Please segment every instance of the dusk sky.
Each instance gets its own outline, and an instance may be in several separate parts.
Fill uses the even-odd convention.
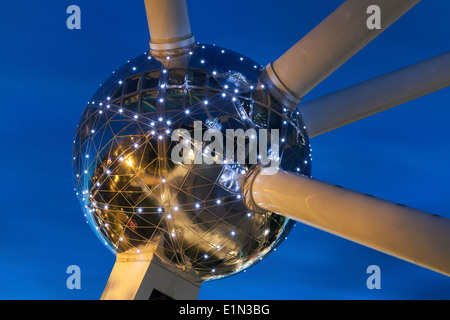
[[[1,208],[0,259],[0,299],[99,299],[116,258],[98,239],[87,224],[73,190],[71,159],[76,126],[87,102],[103,81],[122,64],[148,50],[149,35],[143,0],[123,1],[111,0],[3,1],[1,6],[0,35],[1,42],[0,59],[1,79],[0,128],[2,177],[0,191]],[[314,178],[450,218],[450,88],[437,92],[312,139],[312,174]],[[202,284],[199,299],[450,299],[450,278],[307,226],[297,223],[286,241],[271,255],[245,272],[228,278]],[[197,41],[232,49],[264,65],[276,59],[306,34],[343,2],[336,0],[305,1],[301,0],[234,0],[222,1],[188,0],[191,26]],[[428,0],[421,2],[307,95],[305,101],[437,55],[450,50],[450,1]],[[81,30],[68,30],[66,8],[74,3],[81,8]],[[81,270],[81,290],[68,290],[66,268],[77,264]],[[381,290],[368,290],[366,268],[377,264],[381,270]]]

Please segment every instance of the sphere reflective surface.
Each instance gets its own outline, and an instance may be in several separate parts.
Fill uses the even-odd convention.
[[[220,278],[242,271],[263,258],[284,240],[294,222],[276,214],[248,206],[244,198],[243,181],[248,172],[259,164],[249,161],[248,151],[243,162],[226,160],[225,154],[193,152],[192,158],[215,161],[185,163],[172,159],[172,150],[184,139],[172,141],[174,130],[183,129],[194,138],[183,143],[195,144],[195,124],[202,123],[201,133],[213,129],[226,136],[226,129],[256,129],[266,129],[269,135],[277,130],[280,139],[273,141],[268,138],[267,148],[282,169],[310,175],[310,149],[307,135],[297,113],[286,110],[271,97],[259,80],[260,65],[248,58],[232,51],[215,46],[198,45],[196,49],[182,56],[166,58],[159,58],[144,54],[128,62],[112,74],[89,101],[79,123],[73,150],[73,166],[76,194],[81,203],[88,223],[100,238],[113,252],[138,254],[151,252],[160,263],[170,265],[191,278],[202,281]],[[252,135],[245,137],[244,145],[248,148]],[[201,150],[205,149],[207,142],[201,141]]]

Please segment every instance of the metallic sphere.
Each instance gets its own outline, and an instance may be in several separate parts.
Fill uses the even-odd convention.
[[[145,53],[126,63],[106,80],[88,103],[79,123],[73,150],[73,167],[77,196],[83,208],[87,222],[102,241],[115,253],[145,254],[150,252],[160,264],[169,266],[187,278],[199,281],[216,279],[242,271],[262,259],[283,241],[293,226],[293,221],[276,214],[259,209],[251,204],[243,182],[248,173],[261,165],[259,155],[256,163],[249,161],[248,145],[253,136],[245,137],[246,155],[243,164],[217,152],[205,154],[192,149],[191,159],[207,158],[215,162],[185,163],[172,159],[173,148],[182,142],[191,146],[197,141],[187,139],[173,140],[174,131],[181,128],[195,137],[195,122],[202,124],[202,134],[211,128],[226,135],[226,129],[266,129],[269,135],[277,128],[280,141],[268,142],[269,156],[275,154],[279,167],[306,175],[310,174],[310,151],[308,138],[298,114],[284,108],[272,98],[258,77],[261,66],[243,55],[215,46],[198,44],[193,51],[180,56],[155,57]],[[203,151],[207,143],[202,141],[199,148]]]

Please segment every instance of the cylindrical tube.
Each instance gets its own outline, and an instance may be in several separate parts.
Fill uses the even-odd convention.
[[[279,170],[276,174],[266,175],[259,172],[254,175],[251,192],[255,204],[262,209],[278,213],[284,216],[383,252],[444,274],[450,275],[450,219],[407,207],[303,176]]]
[[[269,64],[266,68],[267,75],[276,87],[287,95],[301,99],[318,84],[355,54],[421,0],[347,0],[338,8],[303,38],[273,63]],[[367,27],[367,21],[370,16],[367,12],[367,7],[377,5],[380,9],[381,29],[371,29]]]
[[[160,53],[160,55],[178,54],[187,50],[196,42],[191,31],[187,7],[186,0],[145,0],[145,4],[150,34],[150,48],[153,53]]]
[[[443,88],[450,86],[450,51],[445,53],[415,64],[366,81],[307,102],[300,104],[299,108],[302,115],[310,137],[314,137],[385,110],[407,102]]]

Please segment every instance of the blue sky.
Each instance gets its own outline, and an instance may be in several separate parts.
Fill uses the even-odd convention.
[[[99,299],[115,258],[98,240],[86,223],[74,194],[71,167],[72,142],[78,121],[87,101],[114,69],[148,49],[149,38],[143,1],[27,1],[2,3],[0,66],[2,72],[1,85],[0,127],[2,180],[0,190],[1,209],[0,258],[0,299]],[[447,123],[450,118],[450,90],[448,88],[313,139],[313,177],[450,218],[450,131]],[[450,278],[297,223],[288,238],[277,251],[245,273],[202,285],[200,299],[450,299]],[[228,0],[218,1],[188,0],[192,29],[198,41],[230,48],[265,64],[277,58],[343,2],[335,0],[309,1]],[[304,98],[308,100],[447,51],[450,46],[449,1],[429,0],[420,3]],[[68,30],[66,8],[72,4],[80,5],[82,15],[81,30]],[[373,263],[381,267],[381,290],[368,290],[366,268]],[[68,290],[66,268],[73,263],[81,268],[81,290]]]

